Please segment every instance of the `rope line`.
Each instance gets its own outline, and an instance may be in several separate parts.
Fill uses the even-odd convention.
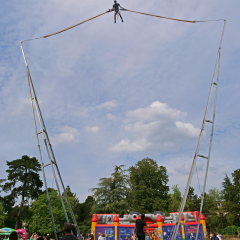
[[[72,26],[59,31],[51,34],[36,38],[32,39],[25,40],[21,41],[21,43],[27,41],[31,41],[50,37],[66,31],[78,26],[82,24],[92,20],[103,15],[112,11],[114,10],[109,10],[105,12],[89,19],[79,23]],[[178,21],[182,22],[195,23],[205,22],[216,21],[225,21],[225,19],[211,20],[202,21],[198,21],[194,20],[195,21],[189,20],[184,20],[180,19],[172,18],[156,15],[144,13],[130,10],[126,9],[123,8],[122,11],[126,11],[134,13],[143,14],[141,15],[146,15],[154,17],[162,18],[164,19]]]
[[[51,34],[36,38],[32,39],[30,39],[22,41],[20,42],[31,41],[39,39],[46,38],[47,38],[58,34],[71,29],[80,25],[94,19],[103,15],[112,11],[109,11],[111,10],[107,11],[94,17],[79,23],[72,26],[59,31]]]
[[[162,16],[149,14],[140,12],[132,11],[133,10],[122,9],[122,10],[131,12],[145,15],[156,17],[162,18],[170,20],[179,21],[183,22],[196,23],[196,20],[193,21],[189,20],[184,20],[172,18],[170,18]]]
[[[52,34],[50,34],[42,37],[46,38],[57,34],[58,34],[71,29],[80,25],[94,19],[103,15],[109,12],[105,12],[103,13],[98,15],[94,17],[79,23],[72,26],[59,31]]]

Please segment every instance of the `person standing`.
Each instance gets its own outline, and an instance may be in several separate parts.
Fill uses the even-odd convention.
[[[151,240],[153,238],[151,237],[149,232],[146,226],[146,222],[144,221],[145,215],[143,212],[141,215],[141,219],[137,219],[135,224],[134,231],[135,235],[137,236],[138,240],[145,240],[145,232],[146,232],[148,236],[149,236]]]
[[[84,233],[81,233],[80,238],[80,240],[85,240]]]
[[[219,240],[215,233],[214,232],[210,232],[210,240]]]
[[[18,240],[18,235],[16,231],[14,231],[12,232],[11,233],[9,237],[9,240]]]
[[[221,240],[222,240],[221,237],[221,235],[217,232],[216,231],[217,237],[218,239]]]
[[[44,238],[41,234],[37,239],[38,240],[44,240]]]
[[[64,223],[63,230],[63,234],[64,232],[65,237],[63,237],[63,240],[78,240],[76,236],[72,235],[71,230],[72,232],[72,224],[70,223]]]

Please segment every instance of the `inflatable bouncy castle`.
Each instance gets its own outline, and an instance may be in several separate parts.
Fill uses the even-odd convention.
[[[98,240],[98,234],[101,233],[105,234],[106,240],[124,240],[127,238],[131,239],[132,236],[134,236],[134,228],[136,219],[140,219],[140,213],[136,212],[131,212],[130,214],[126,214],[120,219],[118,214],[93,214],[91,230],[94,236],[94,240]],[[155,240],[171,240],[172,233],[177,221],[179,214],[178,212],[170,213],[168,217],[162,212],[158,211],[151,214],[145,214],[145,219],[144,219],[147,224],[148,229],[150,233],[154,233],[155,237]],[[181,221],[181,225],[179,226],[177,238],[179,240],[196,240],[196,235],[198,223],[199,215],[199,211],[193,212],[184,212]],[[199,231],[198,240],[207,240],[207,232],[206,227],[205,218],[202,213],[201,215],[199,227]]]
[[[20,239],[20,236],[23,236],[21,238],[24,240],[28,240],[28,234],[26,230],[24,229],[17,229],[16,231]]]

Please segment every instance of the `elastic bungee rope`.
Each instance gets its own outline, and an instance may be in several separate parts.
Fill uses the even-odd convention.
[[[139,12],[126,9],[122,8],[121,10],[144,15],[148,15],[149,16],[161,18],[169,20],[184,22],[191,23],[199,23],[203,22],[218,21],[225,21],[225,19],[211,20],[202,21],[192,20],[184,20],[180,19],[172,18],[156,15]],[[21,42],[37,40],[39,39],[46,38],[53,36],[71,29],[80,25],[87,22],[99,17],[105,14],[113,11],[114,10],[109,10],[105,12],[89,19],[79,23],[72,26],[59,31],[51,34],[36,38],[32,39],[25,40],[21,41]]]

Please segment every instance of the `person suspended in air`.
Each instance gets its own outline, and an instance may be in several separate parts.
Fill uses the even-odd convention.
[[[116,2],[118,1],[114,0],[114,4],[112,10],[111,8],[112,12],[114,10],[115,11],[114,18],[115,24],[116,22],[116,16],[119,15],[122,21],[123,23],[123,21],[122,17],[120,13],[120,8],[123,9],[125,9],[121,7],[119,3]]]

